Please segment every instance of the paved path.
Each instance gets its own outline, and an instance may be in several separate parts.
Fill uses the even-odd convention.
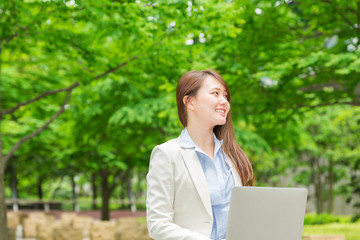
[[[122,217],[143,217],[147,216],[145,211],[140,211],[132,212],[129,210],[113,210],[115,211],[110,211],[110,219],[116,219]],[[102,211],[99,210],[95,211],[83,211],[77,212],[78,215],[83,216],[89,216],[96,220],[100,220],[101,218],[101,212]],[[70,213],[75,211],[73,211],[72,211],[50,210],[52,211],[47,212],[56,215],[56,219],[60,219],[61,212],[62,213]],[[36,211],[30,210],[21,210],[21,212],[28,213],[34,212]]]
[[[124,217],[145,217],[147,212],[143,211],[138,211],[134,212],[123,210],[117,210],[113,211],[110,211],[110,219],[112,220]],[[83,216],[89,216],[93,218],[95,220],[100,220],[101,218],[101,211],[97,210],[99,211],[83,211],[77,212],[78,215]],[[35,240],[37,239],[27,238],[22,238],[22,227],[20,224],[17,229],[16,236],[16,240]],[[68,211],[52,210],[47,213],[50,213],[55,215],[56,219],[60,219],[61,214],[64,213],[70,213],[75,211]],[[34,212],[36,211],[30,210],[21,210],[21,212],[28,213]],[[90,240],[88,239],[84,238],[84,240]]]

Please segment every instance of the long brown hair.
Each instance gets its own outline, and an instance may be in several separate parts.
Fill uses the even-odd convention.
[[[215,126],[213,130],[217,138],[223,141],[222,149],[223,151],[233,163],[241,179],[244,186],[252,186],[254,177],[251,163],[246,155],[236,142],[231,115],[229,110],[225,124]],[[176,91],[176,95],[178,114],[180,121],[185,128],[187,125],[187,110],[183,101],[185,96],[195,96],[202,85],[203,81],[209,76],[219,81],[225,88],[228,95],[229,103],[231,98],[228,86],[221,76],[215,70],[209,70],[197,71],[193,70],[186,73],[179,79]]]

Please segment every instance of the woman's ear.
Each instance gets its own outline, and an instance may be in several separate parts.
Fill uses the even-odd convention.
[[[194,106],[193,97],[186,95],[188,96],[184,96],[183,101],[184,104],[186,108],[190,110],[194,110]]]

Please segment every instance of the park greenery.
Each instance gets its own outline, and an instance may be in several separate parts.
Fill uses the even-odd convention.
[[[145,178],[151,150],[155,145],[177,136],[181,130],[175,103],[175,90],[177,81],[184,72],[193,69],[216,69],[224,78],[230,87],[232,98],[231,106],[237,140],[252,161],[257,185],[282,186],[308,186],[315,190],[309,197],[315,200],[317,213],[333,212],[335,195],[344,195],[350,205],[360,208],[360,204],[353,199],[360,196],[360,0],[243,0],[223,1],[193,0],[145,1],[118,0],[13,0],[0,2],[0,236],[7,236],[5,198],[31,198],[35,196],[39,199],[79,198],[76,186],[89,184],[90,189],[82,194],[93,199],[101,199],[102,220],[109,219],[110,199],[118,198],[134,200],[143,198],[146,190]],[[61,180],[69,183],[69,192],[61,190]]]
[[[331,224],[319,225],[305,225],[303,229],[303,236],[318,235],[324,235],[328,236],[331,235],[340,236],[344,236],[344,239],[349,240],[356,240],[360,237],[359,236],[360,223],[329,223]]]

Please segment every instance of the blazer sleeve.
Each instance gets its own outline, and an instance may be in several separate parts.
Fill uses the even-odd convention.
[[[199,233],[181,227],[173,222],[174,212],[173,206],[175,186],[174,175],[175,168],[174,160],[169,156],[157,145],[153,150],[150,159],[149,171],[147,175],[147,198],[146,202],[147,216],[147,223],[150,237],[156,240],[210,240],[210,239]]]

